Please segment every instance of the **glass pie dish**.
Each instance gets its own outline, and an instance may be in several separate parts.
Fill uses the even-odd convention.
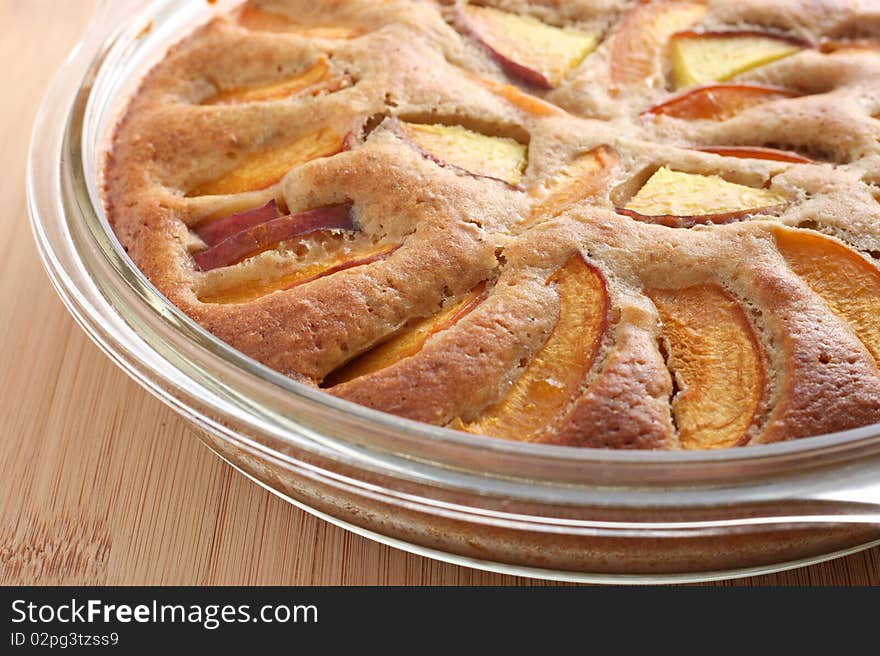
[[[122,106],[147,70],[192,27],[236,3],[167,0],[145,3],[117,0],[99,3],[85,37],[52,81],[34,126],[28,173],[28,203],[39,252],[56,290],[81,327],[130,376],[193,424],[203,441],[222,458],[266,488],[324,519],[381,542],[443,560],[512,574],[586,582],[680,582],[749,575],[820,561],[880,543],[880,425],[784,443],[716,451],[672,452],[626,452],[505,442],[418,423],[358,406],[291,380],[250,359],[211,336],[167,301],[134,266],[114,237],[101,207],[98,175],[102,153]]]

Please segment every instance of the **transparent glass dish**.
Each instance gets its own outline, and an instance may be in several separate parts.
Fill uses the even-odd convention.
[[[101,153],[121,109],[140,79],[174,41],[216,12],[227,11],[234,2],[109,0],[99,4],[84,39],[54,78],[36,120],[30,151],[27,192],[34,234],[46,270],[63,302],[89,336],[136,381],[194,425],[207,446],[251,478],[304,509],[362,535],[421,554],[474,567],[522,575],[585,582],[685,582],[769,572],[822,560],[880,543],[880,426],[774,445],[707,452],[621,452],[524,444],[479,437],[405,420],[339,400],[277,374],[218,341],[173,307],[132,264],[115,240],[100,206],[98,181]]]

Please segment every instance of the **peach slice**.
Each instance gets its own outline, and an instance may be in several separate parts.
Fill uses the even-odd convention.
[[[686,120],[710,120],[721,121],[726,120],[747,109],[769,102],[798,96],[799,94],[780,88],[756,85],[736,84],[721,84],[707,86],[692,90],[643,112],[642,116],[651,117],[666,116]]]
[[[281,242],[305,236],[320,231],[339,231],[352,232],[356,230],[351,204],[342,204],[319,208],[291,215],[262,220],[268,213],[253,213],[247,217],[237,217],[228,224],[217,228],[217,232],[222,236],[224,229],[234,230],[240,225],[252,224],[225,238],[206,249],[193,254],[194,259],[203,272],[237,263],[244,259],[269,249]],[[213,232],[211,238],[217,235]]]
[[[880,50],[880,39],[862,38],[842,40],[828,40],[823,42],[818,46],[821,52],[827,54],[831,54],[839,52],[853,52],[876,51]]]
[[[609,323],[610,304],[605,281],[602,275],[579,255],[575,255],[560,269],[547,280],[547,284],[555,285],[560,299],[559,318],[545,343],[502,399],[488,409],[473,423],[463,426],[466,431],[521,441],[533,439],[536,433],[549,427],[578,393],[597,356]]]
[[[238,24],[249,30],[280,33],[293,32],[307,37],[333,39],[351,39],[361,35],[362,31],[352,27],[332,25],[311,26],[302,24],[286,15],[265,10],[248,3],[243,7],[238,16]]]
[[[645,184],[633,198],[618,212],[644,222],[661,224],[670,227],[692,227],[698,224],[721,223],[737,220],[752,214],[774,211],[785,204],[785,197],[771,190],[754,188],[729,182],[716,175],[710,176],[674,171],[662,166]]]
[[[420,352],[429,338],[452,327],[471,312],[486,298],[486,284],[481,284],[460,301],[452,304],[435,315],[415,322],[407,326],[404,330],[385,342],[363,354],[329,375],[322,384],[323,387],[330,387],[374,373]]]
[[[850,325],[880,366],[880,270],[847,246],[828,237],[809,231],[778,228],[774,231],[777,247],[791,269],[807,283],[828,305],[833,311]]]
[[[209,246],[214,246],[228,238],[255,226],[268,222],[281,216],[274,198],[262,206],[222,217],[203,221],[194,227],[194,232]]]
[[[671,55],[673,83],[678,89],[694,85],[726,81],[742,73],[792,55],[804,49],[808,44],[796,39],[770,34],[744,31],[730,32],[700,32],[686,31],[675,34],[671,41]]]
[[[559,107],[521,90],[518,87],[475,75],[467,71],[463,71],[464,74],[483,86],[493,93],[503,98],[510,103],[525,112],[537,117],[546,117],[565,114],[564,110]]]
[[[331,156],[342,151],[345,146],[344,138],[326,127],[318,131],[302,136],[284,144],[246,155],[243,161],[235,168],[220,177],[198,186],[189,192],[187,196],[224,195],[235,194],[267,188],[279,182],[287,172],[296,166],[318,158]]]
[[[661,53],[672,35],[693,26],[705,16],[707,9],[705,3],[693,1],[659,0],[652,2],[641,2],[628,12],[619,24],[612,38],[610,57],[610,76],[614,87],[644,83],[654,74],[659,64]]]
[[[349,75],[332,75],[326,58],[321,57],[313,64],[300,73],[279,82],[258,87],[224,90],[203,101],[203,104],[226,104],[269,101],[306,95],[316,96],[322,93],[333,93],[351,85],[352,81]]]
[[[451,165],[474,175],[492,178],[503,181],[512,186],[517,186],[522,179],[527,163],[527,147],[510,138],[487,136],[460,126],[418,124],[395,121],[393,129],[416,146],[426,155],[441,165]]]
[[[718,155],[724,157],[730,157],[744,159],[756,159],[789,163],[804,164],[814,164],[814,161],[793,152],[770,148],[741,146],[725,146],[721,147],[707,147],[697,149],[698,151]]]
[[[329,260],[308,265],[296,271],[270,282],[245,282],[201,293],[198,298],[205,303],[230,304],[253,301],[278,291],[288,290],[334,274],[342,271],[370,264],[384,260],[391,256],[402,244],[383,246],[357,254],[347,252]]]
[[[595,36],[581,31],[551,26],[533,17],[519,15],[488,7],[467,4],[459,9],[459,22],[486,50],[508,75],[539,88],[550,89],[557,87],[571,70],[575,68],[596,48],[597,40]]]
[[[730,447],[742,443],[754,421],[765,393],[765,375],[760,346],[741,306],[722,289],[712,284],[676,290],[651,290],[647,292],[660,314],[667,353],[667,363],[681,391],[673,398],[673,413],[679,429],[680,446],[685,449],[705,449]]]
[[[531,213],[532,221],[542,217],[552,218],[583,199],[595,194],[600,190],[603,183],[607,181],[611,171],[620,159],[617,153],[608,146],[600,146],[580,156],[556,175],[546,189],[544,197],[534,205]]]

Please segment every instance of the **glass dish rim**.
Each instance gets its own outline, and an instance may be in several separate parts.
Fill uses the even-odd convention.
[[[748,466],[788,460],[798,456],[810,458],[826,455],[850,456],[856,452],[876,452],[880,447],[880,424],[829,434],[774,444],[749,446],[717,451],[625,451],[540,445],[487,438],[413,421],[353,404],[292,380],[243,355],[207,332],[165,299],[123,252],[107,223],[101,203],[96,201],[96,187],[81,158],[74,158],[66,164],[83,167],[83,177],[90,186],[87,194],[92,216],[71,217],[69,207],[62,207],[63,220],[84,219],[95,239],[109,238],[113,249],[103,253],[111,265],[138,296],[153,309],[162,306],[161,316],[173,330],[185,325],[189,337],[197,342],[200,347],[233,364],[248,375],[277,387],[307,403],[337,413],[342,413],[375,428],[431,441],[435,444],[493,455],[503,454],[515,458],[542,458],[603,465],[680,467],[684,469],[715,464]],[[96,8],[96,18],[104,11],[103,24],[73,53],[53,84],[64,86],[63,74],[72,70],[90,71],[96,57],[113,53],[114,44],[107,41],[130,38],[138,23],[131,16],[122,29],[107,17],[106,2]],[[42,108],[35,121],[28,175],[28,196],[34,230],[41,249],[46,247],[41,225],[46,219],[38,209],[38,183],[35,179],[33,160],[41,154],[35,151],[40,143],[37,132],[46,128],[46,114]],[[147,4],[137,16],[143,22],[147,16],[157,16],[180,2],[173,0],[156,0]],[[68,138],[76,132],[71,111],[66,128]],[[433,462],[434,465],[449,467],[455,464],[448,462]],[[337,446],[343,449],[352,445],[343,441]],[[682,475],[680,484],[687,484],[689,479]],[[80,85],[76,94],[83,93]],[[88,103],[94,99],[89,93]]]

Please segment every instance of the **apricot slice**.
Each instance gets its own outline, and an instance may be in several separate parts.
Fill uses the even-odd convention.
[[[203,104],[226,104],[269,101],[306,95],[315,96],[323,92],[332,93],[351,85],[351,78],[346,75],[332,75],[326,58],[321,57],[313,64],[300,73],[275,83],[256,87],[224,90],[203,101]]]
[[[582,155],[558,173],[546,188],[544,197],[532,208],[532,221],[543,217],[550,218],[559,214],[576,203],[598,192],[619,159],[617,153],[609,147],[601,146]]]
[[[439,164],[451,165],[474,175],[501,180],[513,186],[518,185],[522,178],[527,164],[527,147],[510,138],[487,136],[460,126],[454,126],[397,122],[396,128],[402,136],[418,147]]]
[[[466,431],[527,442],[539,431],[548,427],[566,408],[579,391],[597,356],[609,322],[610,305],[605,281],[602,275],[579,255],[575,255],[560,269],[547,280],[547,284],[556,286],[560,302],[558,320],[547,340],[503,398],[484,412],[476,421],[463,427]]]
[[[238,17],[238,24],[249,30],[280,33],[293,32],[307,37],[333,39],[350,39],[361,35],[362,31],[356,28],[346,26],[330,25],[311,26],[300,23],[290,16],[262,9],[251,4],[247,4],[241,10]]]
[[[203,272],[237,263],[244,259],[269,249],[281,242],[305,236],[318,231],[355,231],[355,226],[350,203],[319,208],[301,213],[263,220],[263,216],[268,216],[268,212],[241,218],[222,227],[234,229],[247,224],[251,224],[232,234],[204,250],[193,254],[194,259]]]
[[[689,91],[664,103],[647,110],[641,114],[648,117],[666,116],[686,120],[710,120],[721,121],[726,120],[747,109],[772,101],[788,98],[797,97],[796,93],[774,87],[740,84],[721,84],[707,86]]]
[[[302,136],[282,145],[276,146],[244,156],[243,161],[236,167],[227,173],[209,182],[200,185],[190,191],[188,196],[222,195],[235,194],[267,188],[279,182],[287,172],[296,166],[312,160],[337,154],[344,149],[344,138],[326,127],[318,131]]]
[[[770,211],[784,204],[785,198],[774,191],[754,188],[729,182],[716,175],[709,176],[675,171],[661,167],[645,184],[620,212],[638,220],[666,225],[670,227],[691,227],[698,224],[729,222],[751,214]]]
[[[793,152],[769,148],[741,146],[725,146],[723,147],[709,147],[696,149],[702,152],[714,154],[724,157],[730,157],[744,159],[756,159],[789,163],[806,164],[812,164],[816,162]]]
[[[661,53],[672,35],[693,26],[705,16],[707,8],[703,2],[664,0],[658,0],[653,2],[639,3],[625,15],[615,31],[612,42],[610,56],[610,71],[611,81],[616,87],[647,82],[657,68]]]
[[[576,67],[596,48],[597,40],[594,35],[573,29],[564,29],[549,25],[535,18],[511,13],[488,7],[467,4],[460,9],[460,22],[481,44],[508,75],[540,88],[549,89],[557,87],[569,72]]]
[[[420,352],[429,338],[452,327],[477,307],[485,298],[485,284],[481,284],[460,301],[452,304],[434,316],[422,319],[413,323],[389,340],[358,357],[328,376],[323,383],[323,387],[331,387],[367,375],[372,374]]]
[[[833,311],[850,325],[880,366],[880,271],[859,254],[843,244],[823,235],[803,230],[798,231],[779,228],[774,231],[777,247],[791,269],[807,283],[828,305]]]
[[[328,261],[317,262],[270,282],[246,282],[200,293],[199,298],[202,302],[224,304],[242,303],[255,300],[274,292],[291,289],[345,270],[366,265],[386,259],[401,246],[398,244],[390,247],[384,246],[357,255],[350,253],[342,254]]]
[[[760,347],[746,316],[739,304],[718,286],[706,285],[677,290],[652,290],[647,292],[660,314],[667,353],[667,363],[680,389],[673,399],[673,413],[678,426],[680,444],[683,449],[706,449],[730,447],[741,443],[753,423],[763,398],[765,389],[765,376]]]
[[[673,83],[678,89],[694,85],[726,81],[742,73],[792,55],[803,49],[807,44],[791,38],[757,32],[700,32],[686,31],[673,35],[671,42],[671,55]]]

